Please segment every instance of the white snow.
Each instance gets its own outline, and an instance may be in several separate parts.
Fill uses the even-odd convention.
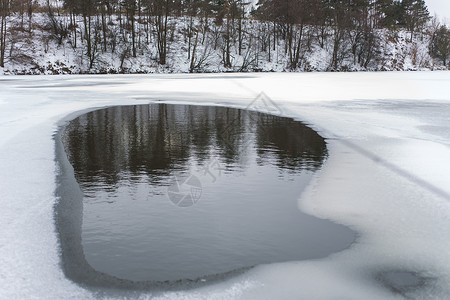
[[[139,23],[137,57],[131,57],[129,46],[119,38],[123,34],[116,16],[112,16],[108,22],[111,36],[115,36],[116,47],[114,51],[108,46],[108,51],[100,51],[91,69],[86,54],[85,43],[82,37],[83,26],[81,16],[77,18],[78,29],[76,47],[73,46],[75,37],[72,33],[60,43],[44,25],[50,22],[46,13],[33,13],[32,30],[28,32],[28,20],[22,27],[20,14],[9,17],[11,32],[8,36],[4,68],[0,68],[0,74],[72,74],[89,73],[93,74],[112,73],[189,73],[191,60],[188,57],[189,42],[184,35],[189,23],[189,17],[169,18],[170,27],[174,27],[173,40],[169,38],[167,64],[163,66],[157,63],[157,44],[152,34],[148,40],[143,21]],[[389,71],[444,70],[448,69],[438,60],[431,57],[429,53],[429,46],[431,37],[429,33],[417,33],[411,42],[409,32],[403,29],[397,30],[379,29],[375,31],[379,41],[376,51],[378,55],[365,67],[354,61],[350,43],[346,42],[342,52],[345,53],[343,61],[339,65],[339,70],[354,71]],[[231,68],[224,68],[222,46],[213,47],[214,41],[222,30],[220,26],[215,26],[210,19],[210,29],[205,36],[205,44],[199,43],[196,52],[197,63],[204,58],[203,62],[196,68],[196,72],[219,72],[260,70],[266,72],[290,72],[288,56],[285,52],[284,40],[278,40],[276,49],[261,51],[259,44],[259,27],[268,25],[257,21],[250,19],[242,22],[247,42],[240,56],[234,44],[232,48]],[[296,71],[328,71],[331,64],[333,53],[333,34],[329,27],[328,36],[321,48],[317,38],[311,38],[311,48],[304,39],[302,50],[302,63]],[[317,28],[307,26],[304,35],[315,36]],[[69,21],[67,16],[62,15],[55,18],[66,25]],[[52,1],[55,7],[59,6],[58,1]],[[198,24],[200,20],[194,18],[194,23]],[[198,39],[203,40],[203,35]]]
[[[60,267],[58,244],[53,217],[55,183],[54,134],[60,121],[70,115],[104,106],[150,103],[156,101],[245,107],[263,90],[282,110],[284,115],[301,119],[328,138],[329,158],[299,202],[299,208],[310,214],[349,226],[358,233],[358,239],[351,248],[321,260],[293,262],[259,266],[244,274],[221,283],[198,289],[176,292],[121,294],[112,290],[101,295],[106,298],[125,297],[168,299],[402,299],[447,299],[450,294],[450,180],[450,72],[385,72],[378,73],[229,74],[201,75],[42,76],[24,77],[7,76],[0,80],[0,299],[90,299],[99,295],[66,279]],[[425,279],[424,285],[399,293],[376,280],[383,272],[410,271]]]

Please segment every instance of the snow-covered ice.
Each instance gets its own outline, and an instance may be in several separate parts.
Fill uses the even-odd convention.
[[[0,299],[78,299],[123,297],[167,299],[448,299],[450,294],[450,117],[450,72],[389,73],[229,74],[199,75],[56,76],[42,77],[4,77],[0,79]],[[159,101],[170,103],[188,103],[245,107],[261,92],[265,92],[282,110],[283,114],[304,121],[328,139],[329,157],[322,169],[299,201],[299,208],[310,214],[346,225],[358,233],[358,239],[349,249],[320,260],[263,265],[231,279],[198,289],[174,292],[95,291],[78,285],[66,279],[60,266],[58,242],[54,221],[56,175],[54,134],[62,120],[95,108],[116,105],[143,104]]]

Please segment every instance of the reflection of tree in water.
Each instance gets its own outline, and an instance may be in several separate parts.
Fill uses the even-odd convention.
[[[238,160],[240,153],[240,145],[243,138],[243,134],[245,130],[244,121],[245,115],[242,110],[239,110],[231,108],[218,108],[216,111],[215,117],[213,125],[215,129],[217,147],[220,152],[220,155],[226,164],[230,164]]]
[[[292,119],[259,113],[256,140],[259,163],[263,163],[269,159],[275,157],[277,166],[281,169],[304,169],[313,170],[318,168],[327,154],[326,144],[323,138],[318,135],[315,131],[299,122]]]
[[[125,172],[137,178],[144,174],[154,183],[161,176],[168,176],[175,170],[189,170],[189,161],[193,160],[204,166],[214,155],[226,165],[242,163],[241,158],[246,142],[250,139],[257,148],[259,163],[275,163],[281,169],[317,168],[326,154],[325,142],[314,131],[291,119],[272,116],[230,108],[179,105],[154,104],[148,105],[114,107],[98,110],[81,116],[70,122],[65,131],[65,146],[79,183],[83,185],[99,182],[114,186]]]

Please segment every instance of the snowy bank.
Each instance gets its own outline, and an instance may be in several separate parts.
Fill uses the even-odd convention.
[[[416,33],[411,41],[411,33],[404,29],[374,29],[376,42],[370,55],[371,59],[363,62],[360,54],[356,53],[359,33],[349,31],[348,35],[353,37],[353,42],[347,38],[341,42],[338,67],[332,66],[334,46],[333,28],[323,28],[312,26],[306,26],[303,40],[300,44],[300,56],[295,68],[290,67],[290,56],[287,50],[287,42],[280,37],[271,43],[270,24],[250,19],[244,21],[242,25],[249,41],[238,50],[234,40],[229,66],[225,66],[224,62],[222,28],[214,23],[212,18],[206,26],[199,19],[185,17],[169,18],[169,24],[172,29],[167,52],[167,63],[161,66],[158,61],[158,47],[153,33],[149,35],[144,21],[141,22],[136,38],[138,44],[135,56],[130,53],[130,33],[124,32],[117,16],[111,16],[108,25],[108,43],[104,50],[100,45],[93,55],[87,56],[86,42],[83,38],[82,21],[81,16],[76,22],[76,34],[71,31],[58,38],[53,31],[49,17],[43,13],[34,13],[31,26],[24,25],[20,16],[13,16],[8,19],[11,24],[7,40],[7,48],[4,69],[0,73],[16,75],[55,74],[100,74],[185,73],[257,72],[303,72],[338,71],[398,71],[443,70],[447,69],[443,63],[430,55],[430,44],[433,34],[429,32]],[[187,32],[192,26],[197,27],[205,26],[205,32],[200,34],[198,46],[193,50],[193,38],[188,38]],[[55,20],[68,27],[68,16],[61,15]]]

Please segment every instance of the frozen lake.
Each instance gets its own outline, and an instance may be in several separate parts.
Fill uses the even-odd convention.
[[[327,155],[325,141],[313,130],[291,119],[245,110],[221,107],[152,104],[147,105],[110,107],[85,114],[71,121],[62,134],[66,152],[84,196],[82,212],[81,237],[83,252],[79,257],[67,257],[72,261],[86,260],[96,271],[132,281],[173,281],[183,279],[193,280],[269,263],[322,258],[348,247],[354,239],[353,233],[341,226],[301,213],[296,202],[311,180],[314,173],[320,169]],[[62,191],[57,213],[62,245],[73,234],[71,225],[80,219],[72,208],[74,196],[70,192]],[[81,246],[67,243],[68,253]],[[65,189],[66,182],[61,182],[61,190]]]
[[[450,123],[450,73],[446,72],[378,73],[249,74],[189,75],[5,77],[0,80],[0,282],[2,299],[89,299],[108,298],[173,299],[384,299],[447,299],[450,292],[450,206]],[[258,111],[273,113],[305,123],[326,139],[328,156],[297,201],[297,207],[302,213],[336,223],[352,229],[358,236],[350,248],[320,259],[263,264],[241,273],[202,285],[175,291],[163,288],[148,290],[121,290],[96,288],[76,283],[63,272],[62,245],[59,240],[55,219],[55,205],[60,200],[55,193],[61,165],[56,162],[58,144],[56,136],[61,125],[89,111],[106,107],[122,105],[172,104],[218,106],[245,109],[263,93],[280,108],[277,112],[269,111],[262,105],[253,108]],[[81,217],[81,207],[73,206],[75,216]],[[208,202],[202,197],[192,209]],[[173,205],[167,198],[165,204]]]

